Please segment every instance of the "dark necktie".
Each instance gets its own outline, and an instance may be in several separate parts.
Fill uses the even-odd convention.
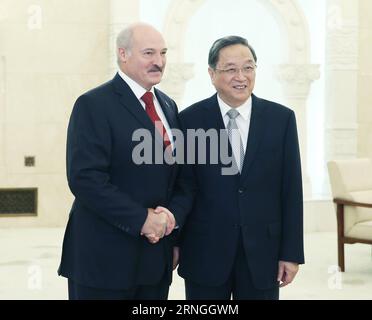
[[[163,142],[166,148],[167,147],[171,144],[171,143],[165,128],[159,116],[156,111],[153,99],[153,95],[152,92],[147,91],[141,98],[145,103],[146,109],[146,111],[148,115],[158,130],[163,138]]]

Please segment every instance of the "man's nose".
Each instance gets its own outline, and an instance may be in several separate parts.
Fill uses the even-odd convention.
[[[244,74],[242,69],[237,69],[237,71],[235,75],[235,79],[239,80],[243,80],[242,81],[246,79],[246,78],[245,74]]]
[[[153,63],[160,67],[163,67],[165,64],[165,57],[161,54],[156,54],[154,57]]]

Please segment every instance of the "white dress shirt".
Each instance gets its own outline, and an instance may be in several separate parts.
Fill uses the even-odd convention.
[[[128,85],[135,95],[145,110],[146,108],[145,102],[140,98],[148,91],[132,79],[119,69],[118,73],[121,77]],[[172,149],[173,151],[174,149],[174,143],[172,138],[173,136],[166,118],[154,91],[154,87],[152,87],[150,91],[153,95],[154,99],[154,103],[156,111],[161,120],[169,138],[171,143]]]
[[[238,110],[239,114],[236,118],[236,121],[242,141],[245,154],[246,152],[247,144],[249,132],[252,106],[252,100],[251,95],[248,100],[242,105],[233,109]],[[230,118],[227,114],[232,108],[227,104],[217,95],[217,98],[221,113],[224,123],[226,129]]]

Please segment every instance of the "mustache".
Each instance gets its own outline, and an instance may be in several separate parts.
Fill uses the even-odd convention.
[[[157,65],[155,65],[148,71],[151,72],[163,72],[163,68]]]

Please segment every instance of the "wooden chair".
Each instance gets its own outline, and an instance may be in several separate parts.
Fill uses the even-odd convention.
[[[351,160],[340,160],[328,162],[328,169],[334,202],[336,206],[337,224],[338,254],[338,263],[342,272],[345,272],[344,251],[344,245],[357,243],[372,244],[372,161],[369,159],[353,159]]]

